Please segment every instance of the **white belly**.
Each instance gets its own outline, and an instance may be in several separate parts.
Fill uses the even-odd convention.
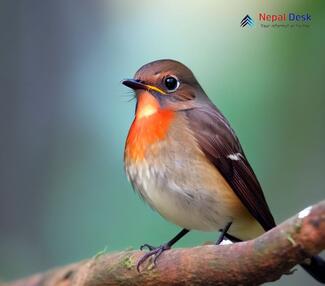
[[[170,173],[168,169],[158,165],[158,168],[151,167],[149,168],[147,164],[127,167],[127,173],[132,180],[136,189],[149,205],[160,213],[166,219],[183,228],[207,231],[215,231],[223,228],[228,222],[233,221],[234,215],[233,209],[238,200],[233,200],[234,195],[225,181],[222,176],[216,179],[216,174],[209,174],[201,163],[196,163],[192,174],[186,180],[182,180],[182,174],[177,174],[177,169]],[[204,170],[203,175],[197,175]]]
[[[195,199],[188,194],[184,193],[176,187],[170,188],[173,186],[157,186],[154,182],[148,183],[148,188],[145,192],[145,195],[148,199],[149,204],[168,220],[183,228],[210,231],[217,230],[221,226],[226,224],[226,221],[216,214],[219,212],[217,210],[209,211],[210,207],[208,202],[205,202],[201,199]],[[206,214],[210,211],[210,217]]]

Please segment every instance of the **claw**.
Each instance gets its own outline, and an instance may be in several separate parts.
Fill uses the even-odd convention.
[[[158,257],[162,254],[162,252],[166,250],[165,248],[161,247],[156,254],[154,258],[153,262],[155,266],[157,265],[157,261]]]
[[[154,258],[153,263],[155,267],[157,265],[157,261],[159,257],[164,251],[169,249],[171,248],[168,244],[164,244],[158,247],[154,247],[147,244],[145,244],[141,246],[140,249],[141,250],[144,248],[148,248],[150,251],[147,253],[138,261],[137,266],[137,271],[140,272],[140,267],[146,260],[152,256],[154,256]]]
[[[143,244],[145,245],[140,246],[140,249],[141,251],[145,249],[146,248],[150,251],[151,251],[157,248],[157,247],[152,246],[148,244]]]

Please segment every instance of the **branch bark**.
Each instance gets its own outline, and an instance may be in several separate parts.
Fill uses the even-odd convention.
[[[136,269],[136,263],[144,253],[140,251],[125,251],[100,255],[97,257],[35,275],[24,279],[5,284],[5,286],[68,286],[72,285],[81,286],[134,285],[234,285],[259,285],[263,283],[277,280],[294,266],[302,262],[307,258],[317,254],[325,249],[325,200],[300,212],[280,225],[254,240],[235,244],[218,246],[212,245],[201,246],[188,249],[172,249],[162,254],[158,261],[157,267],[153,267],[150,261],[139,274]]]

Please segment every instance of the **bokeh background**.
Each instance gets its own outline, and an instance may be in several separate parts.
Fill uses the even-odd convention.
[[[92,256],[105,248],[109,251],[121,250],[148,242],[154,245],[166,241],[178,231],[177,227],[167,222],[143,203],[133,191],[124,174],[122,161],[125,138],[134,113],[134,103],[131,92],[121,85],[121,80],[132,76],[141,65],[156,59],[169,58],[179,60],[191,68],[208,94],[229,119],[237,133],[261,183],[276,220],[280,222],[311,204],[324,199],[325,81],[325,1],[308,1],[154,1],[146,0],[130,1],[0,0],[0,261],[0,280],[10,280]],[[256,19],[258,12],[276,13],[295,12],[312,14],[312,21],[309,28],[279,29],[262,29],[257,22],[254,28],[240,28],[239,23],[247,13]],[[178,247],[194,246],[216,238],[216,233],[193,232],[178,243]],[[272,285],[317,285],[301,269],[293,275],[282,279]]]

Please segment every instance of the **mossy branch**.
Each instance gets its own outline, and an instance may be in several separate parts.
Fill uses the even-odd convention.
[[[305,260],[309,257],[317,254],[325,248],[325,200],[313,206],[307,208],[275,228],[254,240],[235,244],[218,246],[208,245],[186,249],[172,249],[162,254],[158,261],[157,267],[153,267],[150,263],[139,274],[136,269],[136,263],[144,253],[140,251],[127,251],[105,254],[70,265],[55,269],[13,282],[5,284],[5,286],[68,286],[72,285],[77,286],[142,285],[257,285],[279,279],[283,274],[288,272],[291,268]]]

